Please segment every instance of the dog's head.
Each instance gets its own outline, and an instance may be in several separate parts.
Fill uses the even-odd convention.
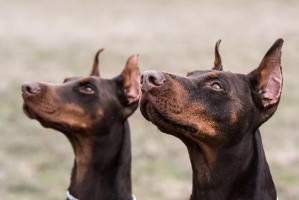
[[[28,117],[38,120],[43,126],[56,129],[65,133],[82,132],[89,132],[96,128],[103,126],[109,127],[113,123],[117,121],[123,122],[128,117],[137,109],[140,95],[140,86],[139,82],[140,76],[139,69],[137,63],[137,55],[134,55],[129,58],[124,69],[121,74],[114,78],[110,79],[104,79],[100,77],[98,67],[98,57],[102,49],[96,54],[90,76],[66,78],[62,84],[52,84],[35,82],[31,83],[24,83],[22,86],[22,94],[24,101],[23,108]]]
[[[221,41],[216,42],[215,53],[215,60],[213,70],[204,70],[191,72],[185,77],[175,75],[167,73],[154,71],[147,71],[143,73],[141,77],[142,89],[142,95],[140,107],[142,113],[145,118],[153,123],[163,132],[174,135],[182,139],[189,138],[196,141],[225,142],[232,142],[236,141],[243,136],[243,133],[256,130],[260,125],[271,117],[277,108],[281,94],[282,85],[281,58],[281,48],[284,40],[278,39],[268,51],[262,60],[258,68],[246,75],[227,72],[223,71],[221,59],[218,49]]]

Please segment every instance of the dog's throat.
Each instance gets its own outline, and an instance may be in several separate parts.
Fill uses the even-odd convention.
[[[126,198],[131,195],[131,160],[130,137],[130,133],[127,127],[127,121],[120,129],[112,130],[108,133],[107,132],[108,138],[103,139],[92,139],[89,137],[83,138],[74,138],[72,143],[75,153],[75,160],[69,190],[71,194],[80,199],[84,196],[84,199],[111,199],[110,196],[118,200],[118,196],[125,196]],[[111,149],[111,143],[113,142],[117,144],[115,148]]]

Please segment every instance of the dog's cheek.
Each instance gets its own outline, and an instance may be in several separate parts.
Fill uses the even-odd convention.
[[[75,104],[71,103],[64,105],[55,117],[58,121],[58,123],[66,124],[71,128],[78,129],[82,129],[86,130],[91,126],[92,122],[91,116],[89,116],[87,112],[80,107]]]
[[[204,136],[211,137],[217,137],[218,133],[217,129],[216,128],[216,123],[213,121],[206,119],[202,118],[197,124],[198,129],[202,135],[203,134]]]
[[[198,130],[198,134],[199,136],[208,137],[216,137],[217,135],[218,126],[217,125],[217,121],[215,121],[209,113],[209,112],[204,104],[194,103],[192,104],[191,102],[189,109],[188,109],[185,111],[186,115],[182,119],[186,121],[188,123],[193,124],[195,125],[197,130]]]

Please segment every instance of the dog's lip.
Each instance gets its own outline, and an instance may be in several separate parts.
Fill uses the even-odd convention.
[[[163,113],[159,111],[160,110],[156,107],[154,102],[153,99],[148,96],[146,97],[143,96],[142,100],[141,98],[141,103],[140,107],[142,115],[149,121],[150,121],[156,125],[159,129],[165,129],[161,127],[161,125],[164,127],[163,123],[164,124],[170,125],[176,129],[181,130],[185,130],[183,131],[189,132],[193,134],[197,133],[197,129],[193,126],[188,124],[189,125],[184,124],[180,124],[171,119]],[[156,116],[159,120],[155,120],[155,117],[152,117],[149,113],[148,109],[152,109],[151,113],[152,112],[154,112]],[[162,123],[158,122],[160,121],[164,121]],[[150,106],[151,108],[148,107]]]
[[[22,92],[22,97],[24,101],[28,101],[26,100],[31,99],[29,98],[35,96],[30,94],[29,94],[23,91]]]
[[[66,123],[61,123],[50,120],[48,121],[43,118],[45,117],[43,117],[32,109],[31,109],[29,105],[24,102],[23,106],[23,110],[26,115],[31,119],[34,119],[40,122],[44,127],[57,129],[63,131],[67,130],[69,129],[69,125],[65,124]]]
[[[26,115],[27,116],[31,119],[36,119],[36,115],[37,116],[35,112],[32,111],[28,105],[24,102],[23,106],[23,110]]]
[[[22,92],[22,98],[25,100],[28,96],[29,95],[25,92]]]
[[[148,99],[146,99],[142,94],[142,97],[140,101],[140,110],[142,114],[146,120],[150,121],[148,114],[146,110],[147,104],[149,103]]]
[[[154,109],[154,112],[156,112],[159,118],[165,122],[163,123],[170,124],[172,126],[174,126],[174,128],[180,130],[185,130],[183,131],[187,132],[194,134],[197,133],[197,129],[189,125],[186,125],[177,123],[174,121],[168,118],[167,116],[163,115],[163,113],[158,111],[157,109]]]

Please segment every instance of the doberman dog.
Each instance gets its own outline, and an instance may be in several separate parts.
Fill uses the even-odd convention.
[[[216,43],[214,67],[210,70],[200,70],[189,73],[184,77],[162,72],[152,71],[145,71],[141,77],[142,87],[141,85],[142,94],[140,108],[144,117],[155,125],[163,132],[179,138],[187,147],[193,172],[193,187],[190,200],[276,200],[276,191],[265,155],[260,134],[259,127],[273,115],[277,108],[280,99],[282,87],[281,54],[281,50],[283,43],[283,39],[278,39],[268,51],[262,60],[259,66],[248,74],[240,74],[223,71],[222,63],[219,51],[220,40]]]
[[[24,83],[22,86],[22,94],[24,101],[24,111],[29,118],[38,120],[42,126],[55,129],[63,133],[69,140],[73,148],[75,156],[74,164],[71,175],[71,182],[67,192],[67,200],[129,200],[133,199],[131,185],[131,145],[129,125],[127,119],[138,107],[140,94],[140,74],[137,62],[138,55],[134,55],[129,58],[124,69],[121,74],[111,79],[104,79],[99,76],[98,59],[101,49],[96,53],[92,70],[90,76],[66,78],[62,84],[32,83]]]

